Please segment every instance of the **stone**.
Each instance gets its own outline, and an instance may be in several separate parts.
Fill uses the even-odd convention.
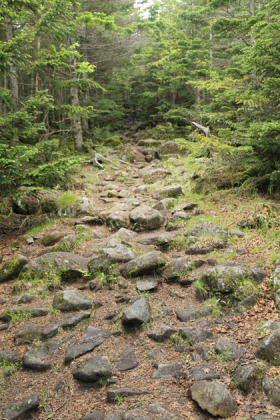
[[[115,274],[115,266],[114,262],[110,256],[107,254],[106,256],[101,249],[100,255],[94,257],[89,261],[88,266],[88,270],[92,275],[96,275],[99,271],[105,274]]]
[[[182,152],[181,147],[181,145],[175,141],[167,141],[161,145],[157,150],[159,156],[163,156],[165,155],[181,153]]]
[[[93,215],[98,212],[96,205],[93,200],[88,198],[84,196],[85,197],[77,197],[77,199],[73,199],[73,201],[72,202],[61,205],[58,206],[58,211],[57,209],[58,216],[63,217],[69,217],[73,218],[78,216],[87,215]]]
[[[151,317],[150,308],[148,301],[143,297],[138,299],[123,312],[122,317],[121,319],[124,326],[129,327],[137,327],[141,326],[144,322],[149,322]]]
[[[83,418],[82,420],[103,420],[104,418],[104,413],[100,411],[95,411],[91,413],[84,417]]]
[[[65,361],[65,364],[68,364],[85,354],[92,351],[97,347],[101,345],[105,340],[107,338],[110,336],[110,332],[107,330],[102,331],[90,326],[85,330],[84,335],[79,339],[70,344],[67,350],[64,361]]]
[[[0,351],[0,362],[18,362],[21,360],[21,356],[20,356],[19,352],[15,351],[11,351],[5,350],[4,351]]]
[[[112,229],[110,230],[124,228],[130,227],[129,226],[130,221],[129,216],[129,211],[119,210],[114,210],[116,211],[111,211],[107,217],[106,218],[106,224]]]
[[[19,254],[17,254],[5,262],[3,266],[0,269],[0,283],[5,282],[17,277],[22,270],[25,265],[29,262],[27,258]]]
[[[137,144],[139,146],[149,147],[153,147],[160,146],[162,144],[162,140],[148,139],[141,139],[143,140],[139,140]]]
[[[260,343],[256,351],[256,357],[265,360],[278,366],[280,365],[280,329],[277,329],[263,339]]]
[[[125,371],[133,369],[137,367],[138,365],[138,361],[137,363],[136,357],[132,349],[133,348],[127,347],[123,352],[120,357],[120,363],[119,361],[116,365],[116,368],[120,371]]]
[[[106,420],[124,420],[124,414],[122,413],[121,413],[116,412],[112,413],[106,416],[105,419]]]
[[[280,407],[280,382],[276,380],[271,380],[267,378],[265,378],[262,384],[263,386],[264,391],[268,398],[272,405],[273,404],[275,406]]]
[[[186,202],[188,203],[183,203],[178,205],[173,208],[172,213],[183,211],[188,211],[192,210],[198,206],[197,203],[191,202]]]
[[[12,420],[17,419],[23,416],[31,410],[36,409],[39,407],[39,395],[37,394],[33,394],[18,402],[11,404],[3,408],[4,416],[4,418],[8,420]]]
[[[153,278],[146,278],[148,279],[138,280],[136,283],[136,289],[141,292],[151,292],[157,290],[158,286],[158,281]]]
[[[170,198],[176,198],[184,194],[184,193],[181,186],[177,184],[173,185],[157,189],[153,196],[153,198],[157,199]]]
[[[218,382],[196,381],[190,388],[190,392],[192,399],[196,401],[202,410],[205,410],[209,413],[214,416],[219,416],[223,418],[234,416],[238,409],[237,405],[234,399],[226,387],[224,383]]]
[[[137,253],[132,249],[122,244],[116,239],[110,241],[110,245],[102,250],[102,254],[107,258],[113,262],[125,263],[137,257]]]
[[[145,274],[152,274],[157,271],[161,268],[167,263],[167,259],[161,252],[157,251],[154,251],[147,253],[136,258],[125,264],[120,270],[122,275],[127,278],[134,277]]]
[[[18,299],[17,303],[21,304],[30,303],[37,299],[37,296],[36,295],[32,295],[27,293],[23,295]]]
[[[225,239],[217,238],[219,239],[211,238],[209,239],[203,239],[198,241],[194,244],[188,247],[185,251],[185,253],[190,255],[205,254],[212,252],[217,249],[221,249],[225,247],[227,244]]]
[[[215,344],[215,350],[217,354],[220,354],[224,356],[226,360],[236,360],[240,359],[243,355],[244,354],[244,350],[240,347],[238,346],[234,343],[227,340],[223,338],[218,338],[218,339]]]
[[[171,336],[172,335],[176,333],[176,330],[173,328],[161,322],[159,331],[148,333],[148,337],[152,339],[157,342],[163,342],[170,338]]]
[[[96,215],[90,216],[85,216],[80,219],[75,221],[75,225],[81,225],[85,224],[87,225],[91,225],[95,226],[103,223],[102,221],[97,214]]]
[[[107,356],[94,356],[85,362],[81,368],[74,370],[73,375],[74,378],[87,383],[95,383],[99,381],[106,381],[110,378],[112,373],[111,366],[109,360]]]
[[[261,415],[256,415],[251,417],[251,420],[279,420],[279,418],[271,415],[259,414]]]
[[[54,351],[62,344],[58,341],[44,343],[31,349],[27,351],[23,358],[23,367],[38,371],[45,371],[52,368],[52,362],[45,362],[43,361],[54,353]]]
[[[264,331],[269,330],[273,330],[280,329],[280,321],[272,320],[268,320],[270,321],[267,321],[262,324],[260,328]]]
[[[186,327],[179,330],[179,334],[182,338],[187,340],[191,345],[195,344],[199,342],[203,342],[214,337],[211,331],[205,330],[195,327]]]
[[[198,319],[200,318],[209,316],[211,314],[212,310],[209,306],[209,308],[205,307],[207,308],[196,309],[198,310],[184,311],[176,311],[176,314],[179,320],[183,322],[188,322],[191,320]]]
[[[116,309],[112,311],[108,314],[104,316],[104,319],[107,320],[111,320],[115,318],[121,311],[121,309],[119,308],[117,309]]]
[[[171,231],[173,232],[165,232],[155,233],[142,237],[138,240],[138,243],[146,245],[155,245],[161,248],[165,249],[169,247],[173,242],[176,238],[180,236],[180,233],[175,231]]]
[[[75,280],[82,277],[87,270],[88,263],[87,259],[75,254],[67,252],[50,252],[52,253],[45,254],[38,257],[29,263],[25,265],[23,271],[31,275],[42,274],[46,275],[49,272],[53,273],[60,274],[63,280],[66,281]]]
[[[243,312],[248,310],[252,308],[257,302],[257,297],[254,295],[250,295],[238,303],[237,308],[236,308],[238,312]]]
[[[133,231],[129,230],[125,228],[121,228],[111,236],[111,238],[115,238],[120,240],[121,241],[128,242],[134,239],[137,235],[137,233]]]
[[[171,378],[175,376],[182,370],[183,366],[181,362],[173,362],[175,363],[167,364],[155,364],[155,368],[156,366],[157,368],[156,372],[152,374],[151,378],[154,379],[167,379]]]
[[[149,394],[149,392],[147,391],[141,391],[135,390],[131,388],[110,388],[107,392],[107,402],[112,403],[116,402],[117,400],[117,396],[124,397],[134,396],[136,395]]]
[[[160,212],[147,205],[143,205],[137,207],[131,211],[129,216],[133,229],[137,231],[152,230],[160,228],[164,223],[164,218]]]
[[[44,236],[40,241],[42,245],[47,246],[45,247],[51,246],[60,241],[65,235],[63,232],[55,230],[55,231],[52,232]]]
[[[243,365],[238,367],[233,377],[234,382],[235,382],[240,390],[247,394],[251,391],[256,381],[256,369],[257,365],[255,364],[246,364],[248,365]]]
[[[14,316],[21,315],[25,315],[29,317],[39,317],[48,315],[49,311],[49,308],[38,308],[30,307],[26,308],[18,307],[12,307],[14,308],[9,308],[7,309],[1,314],[0,319],[1,320],[5,322],[8,322],[13,319]]]
[[[201,237],[205,236],[207,237],[211,236],[214,237],[218,237],[222,239],[227,239],[228,237],[228,230],[224,227],[212,223],[206,222],[204,222],[190,229],[185,234],[185,235],[190,236]]]
[[[197,268],[203,265],[204,261],[199,259],[193,260],[191,260],[187,257],[182,257],[184,258],[179,258],[174,261],[171,261],[168,265],[164,270],[162,274],[165,279],[168,283],[178,281],[184,283],[191,282],[191,280],[189,280],[189,275],[194,268]]]
[[[152,184],[156,182],[160,181],[165,178],[167,177],[165,176],[172,174],[168,170],[160,168],[155,168],[157,169],[152,169],[145,173],[144,178],[144,182],[148,184]]]
[[[207,289],[212,292],[218,292],[227,293],[232,292],[236,283],[245,279],[252,280],[259,284],[267,275],[262,271],[245,266],[228,266],[220,265],[209,269],[203,273],[200,279],[204,284]]]
[[[53,301],[53,307],[61,310],[62,311],[76,311],[81,310],[88,309],[92,307],[92,302],[85,296],[80,292],[76,290],[64,290],[66,291],[59,292],[55,294]]]
[[[198,366],[195,366],[191,369],[191,373],[194,380],[195,381],[207,380],[214,379],[218,379],[221,377],[220,376],[215,370],[212,366],[206,365],[202,365]]]
[[[175,213],[174,211],[168,221],[169,223],[187,220],[188,220],[192,217],[190,215],[183,211],[176,211]]]

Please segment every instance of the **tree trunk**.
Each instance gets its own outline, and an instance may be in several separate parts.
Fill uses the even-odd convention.
[[[82,150],[83,142],[82,126],[81,121],[81,117],[77,115],[74,114],[72,117],[72,130],[74,137],[75,147],[80,151]],[[79,105],[78,89],[77,87],[72,87],[70,92],[71,96],[71,103],[73,107],[75,107]]]
[[[10,81],[11,95],[15,103],[15,104],[17,108],[19,96],[18,81],[16,68],[12,63],[10,66]],[[8,42],[12,40],[13,38],[13,30],[12,23],[11,19],[5,18],[6,30],[6,37]]]

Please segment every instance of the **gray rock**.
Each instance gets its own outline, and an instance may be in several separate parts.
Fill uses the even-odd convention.
[[[150,311],[150,307],[148,301],[144,298],[139,298],[123,312],[122,318],[122,322],[124,326],[129,327],[136,327],[140,326],[145,322],[149,322],[151,317]]]
[[[274,331],[262,340],[259,345],[256,351],[256,356],[261,359],[265,360],[272,363],[276,365],[280,365],[280,329],[277,329]]]
[[[40,242],[41,242],[41,244],[47,247],[49,246],[53,246],[53,245],[61,240],[65,235],[65,233],[56,230],[44,236],[43,237]]]
[[[105,315],[104,319],[107,320],[111,320],[115,318],[121,311],[121,309],[119,308],[117,309],[116,309],[110,312],[109,314]]]
[[[263,387],[264,391],[268,398],[272,405],[273,404],[275,406],[280,407],[280,385],[279,381],[275,380],[271,380],[267,378],[263,380]]]
[[[120,228],[115,234],[111,236],[111,238],[115,238],[120,240],[121,241],[128,242],[134,239],[137,235],[137,233],[133,231],[129,230],[125,228]]]
[[[196,343],[205,341],[214,337],[212,333],[210,331],[201,329],[196,327],[186,327],[179,330],[179,334],[182,338],[187,340],[191,345]]]
[[[209,308],[205,307],[207,308],[196,309],[198,310],[184,311],[176,311],[176,314],[179,320],[183,322],[188,322],[191,320],[209,316],[211,314],[212,310],[209,306]]]
[[[0,322],[0,331],[4,331],[4,330],[8,329],[8,324],[1,324]]]
[[[73,373],[74,378],[87,383],[94,383],[100,381],[107,381],[111,376],[111,366],[109,360],[107,356],[96,356],[91,358],[84,363],[83,367],[76,369]]]
[[[111,247],[103,248],[102,252],[105,256],[107,258],[113,262],[125,263],[137,257],[137,253],[135,251],[128,247],[122,244],[116,239],[114,240],[117,243],[114,243],[112,247],[112,240],[110,246]]]
[[[222,338],[218,338],[218,339],[215,344],[215,350],[217,354],[221,354],[222,355],[228,360],[236,360],[240,359],[243,355],[244,354],[244,350],[240,347],[238,346],[234,343]]]
[[[157,290],[158,286],[158,282],[153,278],[146,278],[148,279],[138,280],[136,283],[136,287],[138,291],[143,292],[149,292]]]
[[[213,239],[205,239],[197,241],[196,243],[190,246],[186,249],[185,253],[191,255],[202,254],[206,254],[212,252],[217,249],[221,249],[225,247],[227,244],[226,240],[221,238],[216,239],[212,238]]]
[[[62,344],[58,341],[44,343],[31,349],[27,351],[23,358],[23,367],[38,371],[46,371],[52,367],[52,362],[45,362],[43,361],[54,353],[54,351]]]
[[[20,354],[16,351],[11,351],[5,350],[7,351],[0,351],[0,362],[18,362],[22,359],[21,358]]]
[[[167,282],[182,281],[183,283],[190,282],[189,277],[189,275],[194,268],[197,268],[201,266],[204,262],[204,261],[199,259],[193,260],[188,259],[190,258],[184,257],[183,257],[170,262],[163,272],[163,276],[166,280]]]
[[[26,244],[28,245],[32,245],[35,241],[33,237],[28,238],[26,240]]]
[[[60,274],[63,280],[75,280],[83,276],[83,274],[87,269],[88,262],[87,259],[75,254],[67,252],[52,252],[47,254],[42,255],[36,258],[32,261],[24,266],[23,271],[31,274],[45,274],[49,272]]]
[[[38,298],[37,297],[36,295],[29,294],[27,293],[23,295],[18,299],[17,303],[21,304],[30,303]]]
[[[236,413],[238,408],[236,403],[234,399],[229,392],[225,385],[221,382],[217,382],[197,381],[190,387],[190,392],[192,399],[196,401],[202,410],[205,410],[214,416],[219,416],[223,418],[230,417]]]
[[[3,409],[5,419],[10,420],[18,419],[19,418],[30,411],[39,407],[39,398],[38,394],[34,394],[25,398],[18,402],[11,404],[7,406]]]
[[[160,168],[155,168],[157,169],[152,169],[145,173],[144,178],[144,182],[150,184],[160,181],[170,174],[170,171]]]
[[[15,307],[13,308],[9,308],[7,309],[1,314],[0,319],[5,322],[8,322],[13,319],[14,316],[21,315],[26,315],[29,317],[39,317],[48,315],[49,311],[49,308],[35,308],[31,307],[25,308],[19,307]]]
[[[176,232],[177,231],[173,231],[171,232],[163,232],[151,234],[143,237],[138,240],[139,243],[146,245],[155,245],[160,247],[164,249],[168,247],[174,240],[175,239],[180,236],[180,233]]]
[[[136,277],[140,275],[147,274],[152,274],[157,271],[161,268],[167,263],[167,259],[161,252],[157,251],[154,251],[147,253],[136,258],[125,264],[120,270],[122,275],[127,278],[132,277]]]
[[[157,342],[163,342],[170,338],[176,331],[175,329],[163,323],[161,323],[160,326],[160,330],[155,332],[148,333],[148,337],[152,339]]]
[[[153,196],[155,199],[172,198],[176,198],[179,196],[184,194],[184,193],[181,186],[176,184],[174,185],[172,185],[158,189],[154,194]]]
[[[202,365],[198,366],[194,366],[191,370],[191,373],[194,380],[195,381],[208,380],[212,379],[216,379],[220,378],[220,375],[216,372],[214,368],[208,365]]]
[[[279,420],[279,418],[271,415],[259,414],[261,415],[256,415],[251,417],[251,420]]]
[[[88,270],[92,275],[96,275],[99,271],[105,274],[116,274],[114,273],[115,269],[115,265],[114,262],[111,257],[107,254],[107,255],[103,254],[101,250],[101,254],[91,259],[88,264]]]
[[[149,394],[149,392],[147,391],[140,391],[129,388],[110,388],[107,392],[107,402],[112,403],[116,402],[117,400],[117,396],[126,397],[132,396],[145,394]]]
[[[237,311],[239,312],[243,312],[253,307],[257,302],[257,298],[255,295],[251,295],[239,302],[239,303],[237,306]]]
[[[192,217],[190,215],[183,211],[175,211],[171,216],[168,221],[169,223],[176,222],[182,220],[188,220]]]
[[[228,230],[224,227],[212,223],[206,222],[203,223],[198,225],[192,228],[187,232],[185,233],[189,236],[202,237],[206,236],[206,237],[210,236],[215,237],[219,237],[223,239],[227,239],[228,235]]]
[[[61,328],[65,329],[66,328],[70,328],[76,325],[80,322],[90,317],[91,313],[86,311],[87,312],[82,312],[72,315],[68,315],[63,317],[59,320],[57,322],[58,327]]]
[[[103,420],[104,418],[104,413],[100,411],[95,411],[91,413],[84,417],[83,418],[82,420]]]
[[[271,330],[280,329],[280,321],[273,320],[269,320],[269,321],[264,322],[260,328],[265,331],[266,329]]]
[[[257,365],[255,364],[249,364],[247,365],[243,365],[238,367],[233,377],[233,379],[237,384],[238,388],[242,391],[247,394],[251,391],[256,381],[256,369]]]
[[[176,363],[166,364],[156,364],[157,369],[155,373],[152,374],[151,378],[154,379],[167,379],[171,378],[175,376],[182,370],[183,366],[181,362],[174,362]]]
[[[172,213],[175,212],[185,211],[194,210],[192,209],[197,208],[197,203],[191,202],[186,202],[188,203],[183,203],[178,205],[173,208]]]
[[[65,357],[65,364],[68,364],[85,354],[92,351],[97,347],[101,345],[105,340],[107,338],[110,336],[110,332],[107,330],[102,331],[90,326],[86,330],[84,335],[78,340],[70,344],[67,350]]]
[[[133,348],[127,347],[123,352],[120,357],[120,362],[116,364],[116,368],[120,371],[125,371],[133,369],[137,367],[138,365],[138,361],[137,363],[136,357],[132,349]]]
[[[60,309],[62,311],[76,311],[81,310],[88,309],[92,307],[92,303],[91,302],[88,298],[78,291],[74,290],[67,290],[55,294],[53,301],[53,307],[56,308]]]
[[[27,258],[19,254],[14,256],[10,259],[4,263],[4,264],[0,269],[0,283],[5,282],[17,277],[22,270],[25,265],[29,262]]]
[[[129,215],[129,211],[125,210],[115,210],[110,212],[106,218],[106,224],[112,229],[110,230],[124,228],[128,228],[130,222]]]
[[[181,146],[180,144],[175,141],[173,141],[169,140],[171,141],[167,141],[158,147],[157,151],[160,157],[161,156],[172,154],[182,153]]]
[[[138,207],[131,211],[129,217],[134,230],[139,231],[148,230],[152,230],[160,228],[164,222],[164,218],[160,212],[147,205],[143,205]]]
[[[106,420],[123,420],[124,418],[124,413],[121,413],[115,412],[113,413],[112,413],[106,416],[105,419]]]
[[[70,203],[67,203],[67,205],[59,206],[57,211],[59,216],[62,217],[75,217],[85,215],[93,215],[98,212],[98,210],[94,202],[90,199],[86,197],[77,197],[79,198]]]
[[[220,265],[209,269],[202,274],[201,279],[207,289],[212,292],[220,292],[225,293],[232,292],[235,284],[239,281],[246,279],[253,280],[259,284],[266,275],[264,272],[244,266],[224,266]]]

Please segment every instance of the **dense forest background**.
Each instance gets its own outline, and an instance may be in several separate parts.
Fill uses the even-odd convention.
[[[22,186],[46,187],[63,186],[66,174],[79,165],[83,154],[100,145],[113,147],[127,140],[133,132],[164,139],[188,138],[203,145],[204,155],[208,157],[215,153],[222,154],[225,167],[231,175],[230,180],[225,186],[239,186],[247,182],[259,191],[273,193],[280,186],[280,125],[279,116],[280,94],[280,5],[278,0],[257,1],[253,0],[172,0],[160,1],[102,0],[2,0],[0,8],[0,187],[3,195],[16,194]],[[197,130],[193,122],[209,128],[210,133]],[[145,13],[138,3],[146,4]]]

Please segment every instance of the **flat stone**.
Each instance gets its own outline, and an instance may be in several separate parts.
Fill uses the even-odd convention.
[[[195,381],[208,380],[212,379],[216,379],[220,378],[220,375],[216,372],[214,368],[208,365],[202,365],[198,366],[194,366],[191,370],[191,373],[194,380]]]
[[[76,311],[86,309],[88,309],[92,307],[92,303],[91,302],[88,298],[78,291],[74,290],[65,290],[67,291],[60,292],[55,295],[53,301],[53,307],[56,308],[60,309],[62,311]]]
[[[222,338],[218,338],[218,339],[215,344],[215,350],[217,354],[219,354],[224,355],[227,360],[236,360],[240,359],[243,355],[244,354],[244,350],[240,347],[238,346],[234,343]]]
[[[111,236],[111,238],[115,238],[120,240],[121,241],[128,242],[134,239],[137,235],[137,233],[133,231],[129,230],[125,228],[121,228]]]
[[[176,314],[179,320],[183,322],[188,322],[191,320],[209,316],[211,314],[212,310],[209,306],[209,308],[205,307],[207,308],[196,309],[198,310],[184,311],[176,311]]]
[[[32,274],[45,274],[49,272],[53,273],[60,274],[64,281],[71,280],[75,280],[82,277],[87,268],[88,263],[87,259],[75,254],[67,252],[53,252],[46,254],[42,255],[36,258],[32,261],[24,266],[23,271]]]
[[[243,365],[238,367],[233,377],[234,382],[236,382],[239,389],[245,393],[248,394],[252,389],[256,381],[256,374],[255,376],[257,364],[246,364],[248,365]]]
[[[4,264],[0,269],[0,283],[5,282],[17,277],[22,270],[24,266],[28,264],[28,262],[29,262],[27,258],[19,254],[14,256],[10,259],[4,263]]]
[[[193,236],[197,237],[206,236],[219,237],[223,239],[227,239],[228,235],[228,231],[225,227],[211,223],[207,222],[204,222],[190,229],[187,233],[189,236]]]
[[[141,391],[135,390],[131,388],[112,388],[107,391],[107,402],[112,403],[116,402],[117,400],[117,396],[126,397],[132,396],[145,394],[149,394],[149,392],[147,391]]]
[[[191,280],[189,280],[189,275],[192,271],[194,269],[199,267],[204,264],[204,261],[199,259],[193,260],[191,260],[187,257],[182,257],[170,262],[163,272],[163,276],[167,282],[173,282],[177,281],[185,283],[188,282],[186,281],[191,282]]]
[[[152,339],[157,342],[163,342],[170,338],[176,331],[175,329],[161,322],[159,331],[148,333],[148,337]]]
[[[112,371],[111,370],[111,366],[109,360],[107,356],[95,356],[86,361],[82,367],[75,370],[73,373],[74,378],[87,383],[94,383],[99,381],[108,380],[111,376]]]
[[[54,351],[62,344],[58,341],[44,343],[31,349],[27,351],[23,358],[23,367],[38,371],[46,371],[52,367],[52,362],[45,362],[43,361],[54,353]]]
[[[243,312],[250,309],[251,308],[257,303],[257,298],[255,295],[251,295],[240,301],[236,308],[238,312]]]
[[[148,302],[144,297],[138,299],[124,311],[121,319],[124,326],[129,327],[137,327],[141,326],[144,322],[149,322],[151,316],[150,311],[150,307]]]
[[[197,203],[191,202],[187,202],[178,205],[173,208],[172,213],[183,211],[188,211],[198,207]]]
[[[147,253],[136,258],[125,264],[120,270],[122,275],[127,278],[134,277],[145,274],[152,274],[157,271],[161,268],[167,263],[167,259],[161,252],[157,251],[154,251]]]
[[[157,364],[157,368],[156,372],[152,374],[151,378],[154,379],[168,379],[173,377],[177,374],[182,370],[183,366],[181,362],[174,362],[176,363],[166,364]]]
[[[132,349],[133,348],[127,347],[123,352],[120,357],[120,362],[116,364],[116,368],[120,371],[125,371],[133,369],[137,367],[138,365],[138,361],[137,363],[136,357]]]
[[[107,330],[99,330],[93,327],[89,326],[86,330],[84,335],[79,339],[70,344],[67,350],[65,357],[65,364],[68,364],[85,354],[92,351],[97,347],[101,345],[105,340],[107,338],[110,336],[110,332]]]
[[[157,290],[158,286],[158,281],[157,281],[152,278],[146,278],[148,279],[138,280],[136,283],[136,287],[138,291],[143,292],[149,292]]]
[[[176,198],[179,196],[184,194],[184,193],[181,186],[176,184],[177,185],[172,185],[158,189],[154,194],[153,196],[155,199],[172,198]]]
[[[148,230],[152,230],[160,228],[164,222],[164,218],[160,212],[147,205],[143,205],[138,207],[131,211],[129,217],[134,230],[139,231]]]
[[[138,242],[142,244],[149,245],[155,245],[165,249],[169,247],[176,238],[180,236],[180,233],[175,231],[171,231],[173,232],[163,232],[150,234],[139,239]]]
[[[30,411],[39,407],[39,398],[38,394],[33,394],[18,402],[11,404],[3,408],[4,416],[4,418],[8,420],[12,420],[17,419]]]
[[[15,351],[10,351],[6,350],[4,351],[0,351],[0,362],[18,362],[21,360],[21,356],[20,356],[19,352]]]
[[[256,357],[265,360],[274,364],[275,365],[279,366],[280,364],[280,329],[277,329],[263,339],[260,343],[256,351]]]
[[[105,248],[103,248],[102,252],[105,256],[107,258],[114,262],[124,263],[129,261],[137,257],[137,253],[132,249],[131,248],[126,246],[121,243],[116,239],[111,239],[110,241],[110,245]]]
[[[236,403],[234,399],[229,392],[224,383],[218,382],[196,381],[190,388],[190,392],[192,399],[196,401],[202,410],[205,410],[214,416],[219,416],[223,418],[231,417],[237,412],[238,408]]]
[[[205,330],[195,327],[186,327],[179,330],[179,334],[183,339],[187,339],[190,344],[192,345],[199,342],[203,342],[214,337],[211,331]]]
[[[13,317],[13,316],[20,315],[26,315],[29,317],[39,317],[48,315],[49,311],[49,308],[35,308],[31,307],[25,308],[19,307],[15,307],[13,308],[9,308],[7,309],[1,314],[0,319],[5,322],[9,322]]]

